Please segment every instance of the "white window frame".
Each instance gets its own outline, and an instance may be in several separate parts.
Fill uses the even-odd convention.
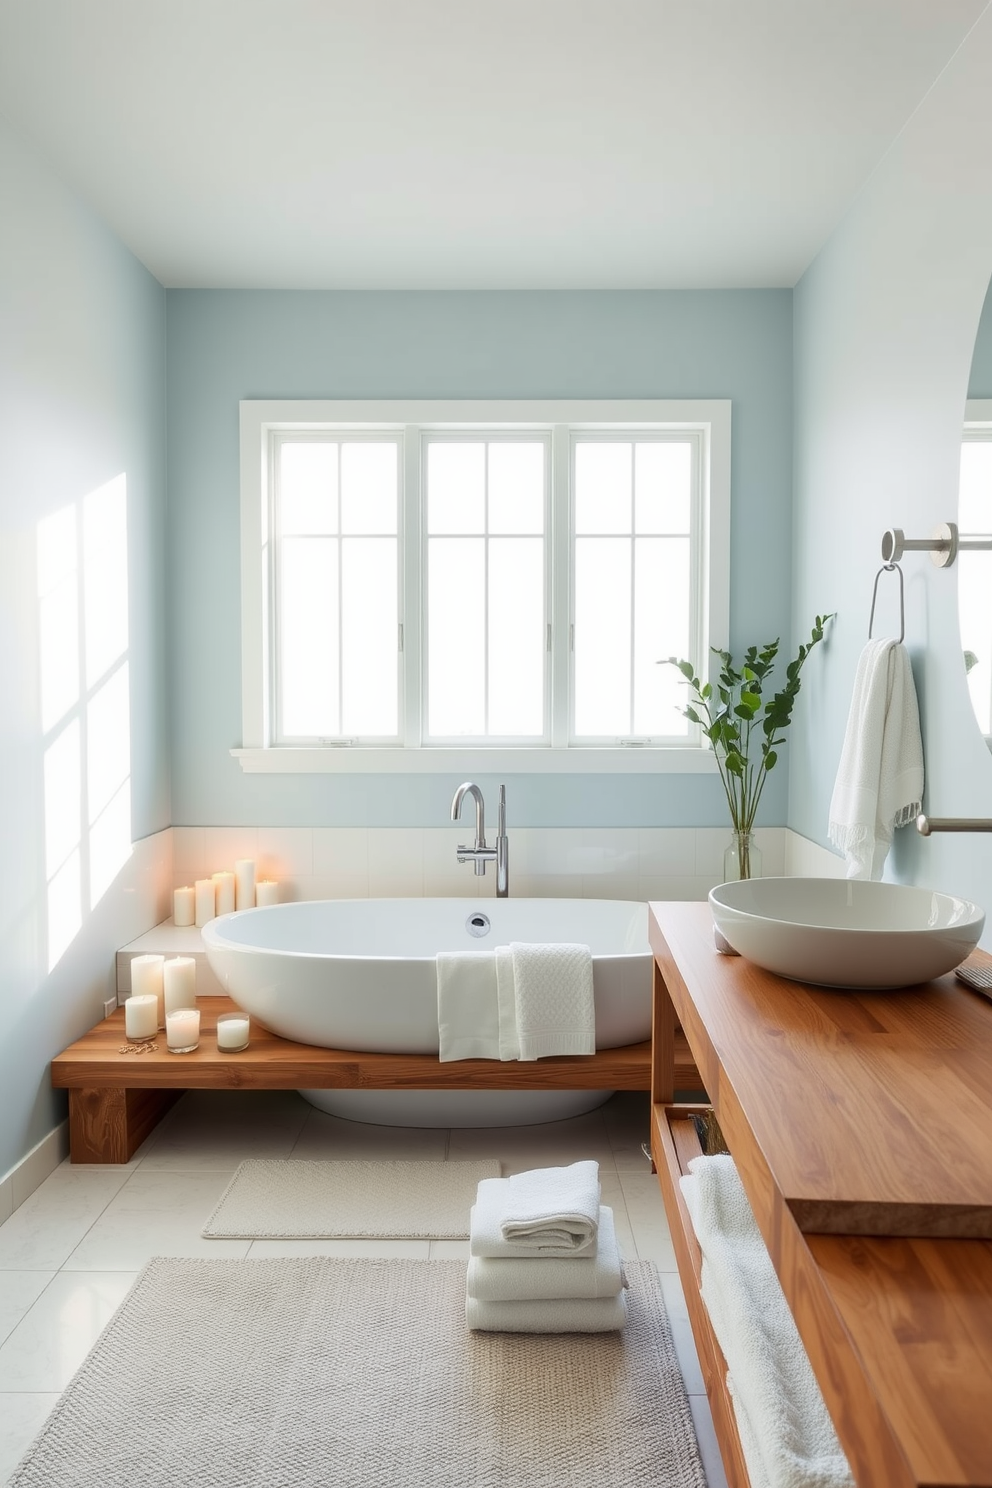
[[[731,401],[725,400],[245,400],[240,403],[241,497],[242,685],[243,745],[230,751],[248,773],[449,773],[458,771],[512,773],[714,773],[715,759],[705,740],[646,746],[568,744],[568,688],[553,687],[550,745],[422,744],[413,731],[419,724],[423,686],[421,643],[424,544],[419,496],[422,432],[552,431],[552,513],[567,512],[571,434],[692,430],[701,434],[698,552],[698,609],[694,622],[700,675],[707,675],[712,648],[729,644]],[[400,746],[270,745],[268,693],[269,639],[268,596],[270,433],[335,430],[403,432],[402,523],[407,538],[400,556],[404,677],[401,687],[401,729],[408,742]],[[570,573],[571,523],[553,520],[547,538],[552,572],[561,578],[551,587],[551,673],[556,679],[570,676]]]

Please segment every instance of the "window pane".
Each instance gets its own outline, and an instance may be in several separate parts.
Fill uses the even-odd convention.
[[[397,544],[395,538],[349,538],[342,541],[342,731],[344,735],[395,736],[398,728],[398,629]]]
[[[689,648],[689,538],[647,538],[635,540],[634,641],[634,734],[687,736],[688,722],[676,711],[686,700],[684,681],[674,667],[657,665],[658,659],[670,656],[687,657]]]
[[[485,532],[485,444],[481,442],[446,442],[433,441],[428,444],[427,461],[427,525],[429,534],[472,534]]]
[[[690,442],[638,442],[635,446],[635,528],[638,533],[677,533],[688,534],[690,529],[692,449]]]
[[[489,544],[489,735],[540,736],[544,733],[544,661],[546,653],[543,542],[540,538],[493,538]]]
[[[961,533],[987,533],[992,527],[992,440],[978,440],[970,439],[962,444],[958,523]]]
[[[632,503],[632,445],[626,442],[602,442],[578,441],[575,447],[575,529],[578,534],[607,533],[629,533],[631,529]]]
[[[631,540],[626,538],[581,538],[576,542],[575,565],[575,611],[574,626],[575,732],[577,736],[618,736],[631,732],[630,664],[631,650]]]
[[[430,540],[428,547],[428,734],[437,737],[480,735],[485,733],[485,542],[482,538],[447,538]]]
[[[336,539],[296,539],[285,539],[281,545],[278,640],[281,692],[281,732],[286,737],[307,736],[330,737],[340,733],[339,705],[338,560]]]
[[[541,534],[544,530],[544,490],[545,448],[543,442],[513,443],[496,442],[489,445],[488,527],[490,533],[513,534]]]
[[[279,493],[280,527],[283,534],[295,535],[336,533],[338,526],[338,443],[325,441],[310,443],[291,441],[279,445]]]
[[[397,530],[398,452],[396,443],[351,442],[343,444],[341,454],[341,531],[350,534],[395,534]]]

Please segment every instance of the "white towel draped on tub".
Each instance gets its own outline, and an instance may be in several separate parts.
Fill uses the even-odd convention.
[[[500,1059],[500,1028],[497,998],[496,961],[492,953],[460,953],[438,953],[436,957],[438,1000],[439,1058],[441,1062],[472,1058]]]
[[[539,944],[511,942],[515,993],[516,1027],[520,1060],[525,1061],[556,1055],[588,1055],[596,1051],[592,958],[589,946],[574,944]]]
[[[479,1184],[470,1233],[470,1255],[500,1258],[517,1257],[591,1257],[596,1254],[600,1207],[598,1162],[585,1160],[564,1167],[535,1170],[501,1179],[484,1179]]]
[[[728,1156],[699,1157],[690,1162],[690,1175],[680,1181],[703,1257],[701,1294],[728,1367],[728,1377],[751,1488],[854,1488],[854,1483],[795,1324],[732,1159]]]
[[[890,639],[868,641],[859,659],[848,722],[829,813],[829,838],[846,855],[848,879],[880,879],[895,827],[911,824],[922,809],[924,767],[917,698],[908,653],[902,644]]]
[[[467,1277],[467,1295],[477,1301],[495,1303],[569,1299],[615,1298],[624,1287],[625,1281],[612,1211],[608,1206],[600,1206],[596,1256],[591,1258],[513,1257],[506,1259],[472,1255],[469,1261]],[[476,1211],[473,1207],[470,1229],[474,1229]]]

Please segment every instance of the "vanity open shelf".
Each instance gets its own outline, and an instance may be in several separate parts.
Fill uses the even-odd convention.
[[[699,1294],[702,1262],[677,1180],[701,1149],[689,1107],[675,1105],[674,1030],[680,1024],[737,1168],[859,1488],[992,1488],[992,1005],[964,988],[951,974],[919,987],[893,992],[837,991],[784,980],[739,958],[717,954],[708,904],[652,904],[649,933],[655,957],[652,1149],[730,1488],[747,1488],[748,1480],[726,1384],[726,1369]],[[976,951],[970,960],[987,965],[991,957]]]

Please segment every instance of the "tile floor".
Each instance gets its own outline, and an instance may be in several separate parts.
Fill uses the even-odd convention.
[[[599,1160],[604,1201],[614,1208],[621,1250],[630,1258],[652,1259],[659,1267],[710,1488],[726,1487],[657,1183],[640,1147],[648,1132],[647,1095],[622,1092],[597,1111],[567,1121],[538,1126],[494,1129],[396,1129],[348,1122],[313,1109],[295,1092],[199,1092],[187,1093],[126,1166],[85,1166],[62,1164],[0,1228],[0,1485],[6,1481],[62,1391],[129,1289],[138,1271],[152,1255],[233,1257],[319,1254],[467,1258],[467,1241],[209,1241],[199,1231],[240,1161],[248,1157],[461,1159],[497,1155],[506,1173],[593,1157]]]

